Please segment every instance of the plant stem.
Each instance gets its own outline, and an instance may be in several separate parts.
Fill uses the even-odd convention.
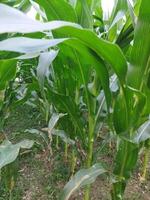
[[[9,200],[12,200],[12,191],[10,189],[9,194]]]
[[[76,165],[76,161],[77,159],[75,154],[75,150],[73,148],[72,152],[72,156],[71,169],[71,176],[75,175],[74,174],[75,169]]]
[[[142,172],[141,181],[145,181],[146,180],[147,170],[149,159],[149,147],[147,147],[145,148],[144,157],[144,161],[143,168]]]
[[[59,138],[57,134],[56,139],[56,148],[58,151],[59,147]]]
[[[64,156],[65,162],[67,162],[68,154],[68,143],[65,143],[65,149]]]
[[[93,153],[94,136],[94,121],[92,117],[90,115],[89,118],[89,128],[88,143],[88,153],[87,157],[86,168],[88,168],[92,165]],[[90,185],[88,185],[85,190],[84,199],[85,200],[90,200],[90,189],[91,189]]]

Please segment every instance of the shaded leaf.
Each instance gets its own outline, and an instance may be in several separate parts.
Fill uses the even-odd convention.
[[[0,90],[4,90],[8,83],[8,81],[9,81],[14,78],[16,73],[17,61],[15,60],[0,60]]]
[[[17,157],[21,148],[29,149],[33,146],[34,142],[31,140],[24,140],[16,144],[12,144],[10,141],[6,140],[0,145],[0,169],[6,165],[12,163]]]
[[[75,143],[75,141],[69,138],[65,132],[66,131],[54,129],[52,132],[53,135],[58,136],[66,143],[72,145],[76,144]]]

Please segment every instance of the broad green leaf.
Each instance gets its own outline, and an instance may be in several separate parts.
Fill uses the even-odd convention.
[[[144,109],[143,109],[146,103],[146,98],[144,94],[139,91],[129,87],[125,87],[123,92],[121,89],[121,91],[117,98],[115,102],[114,112],[113,117],[115,129],[118,135],[119,133],[120,137],[121,135],[127,138],[131,138],[134,133],[134,130],[139,126],[143,113]],[[132,133],[129,131],[132,130]],[[120,114],[121,112],[121,116],[120,118]]]
[[[90,5],[89,7],[87,0],[78,0],[76,6],[76,11],[78,18],[78,23],[82,25],[82,27],[89,29],[92,29],[93,27],[93,20],[92,13],[90,9]]]
[[[108,72],[104,63],[96,54],[87,47],[85,46],[80,42],[73,40],[69,40],[67,43],[67,41],[64,43],[72,47],[77,51],[79,52],[79,53],[78,57],[77,54],[75,60],[78,61],[77,64],[80,70],[81,74],[83,74],[85,80],[88,78],[85,74],[84,69],[82,69],[85,64],[87,64],[93,67],[95,70],[97,74],[99,81],[100,81],[105,93],[107,105],[109,109],[111,99],[110,101],[111,96],[109,86],[109,77]],[[84,84],[87,88],[87,81],[85,81]],[[82,78],[83,80],[83,77]]]
[[[116,179],[113,185],[112,195],[112,199],[114,200],[118,199],[122,199],[123,197],[123,195],[128,178],[129,179],[131,175],[131,173],[135,167],[136,162],[137,164],[138,154],[138,145],[131,143],[130,142],[121,140],[115,161],[115,165],[114,172],[113,172],[116,177]]]
[[[10,19],[12,24],[13,29],[17,29],[12,31],[17,32],[22,32],[22,28],[17,25],[13,26],[13,22],[16,22],[17,19],[21,19],[18,15],[22,16],[23,20],[25,20],[25,24],[21,24],[25,31],[26,32],[34,32],[47,29],[58,29],[59,27],[58,33],[62,33],[68,36],[75,37],[77,38],[101,57],[103,58],[111,65],[115,72],[118,76],[121,83],[123,84],[125,80],[126,75],[127,67],[126,61],[120,49],[115,45],[107,42],[99,38],[93,33],[91,31],[85,30],[80,29],[79,25],[67,23],[68,22],[63,22],[57,21],[49,22],[44,24],[39,22],[34,21],[32,22],[40,24],[42,25],[34,26],[35,25],[28,26],[31,24],[29,23],[30,19],[26,19],[26,15],[25,15],[19,11],[16,10],[8,7],[1,4],[0,7],[0,11],[6,9],[6,14],[2,16],[5,16],[4,19],[7,18],[10,24]],[[6,26],[7,22],[5,25],[2,19],[2,25],[1,23],[1,15],[0,18],[0,30],[2,30],[1,25],[6,28],[11,28],[11,26]],[[7,15],[12,12],[12,14],[13,15],[8,17]],[[3,32],[13,32],[11,31],[7,30]],[[61,28],[59,28],[63,26],[69,26],[67,27]],[[15,16],[15,19],[11,16]],[[116,57],[118,58],[116,63]],[[16,16],[17,14],[17,18],[16,20]]]
[[[6,140],[0,145],[0,169],[6,165],[12,163],[17,157],[21,148],[29,149],[33,146],[34,142],[31,140],[24,140],[16,144],[12,144],[10,141]]]
[[[0,90],[4,90],[10,80],[14,78],[16,73],[17,61],[15,60],[1,60],[0,63]]]
[[[45,0],[36,0],[37,3],[44,8],[47,16],[47,18],[49,21],[54,20],[61,20],[73,22],[77,22],[77,17],[75,12],[72,6],[64,0],[51,0],[53,1]]]
[[[100,163],[98,163],[94,165],[91,168],[87,169],[82,169],[76,173],[72,179],[68,182],[64,188],[60,198],[62,200],[69,200],[69,199],[74,192],[80,188],[86,185],[93,183],[97,177],[98,176],[107,172]]]
[[[88,3],[88,4],[90,8],[92,13],[96,10],[97,10],[101,9],[101,0],[89,0]]]
[[[117,154],[114,172],[118,179],[120,179],[113,184],[112,199],[118,199],[118,198],[122,199],[126,184],[127,181],[130,177],[133,170],[137,162],[138,154],[139,150],[139,142],[146,139],[148,135],[141,132],[139,134],[135,132],[139,127],[139,126],[147,120],[149,113],[145,117],[145,105],[147,105],[148,97],[145,91],[145,85],[147,84],[149,67],[150,67],[149,61],[150,49],[150,36],[149,38],[150,30],[150,9],[148,0],[142,0],[137,24],[135,29],[135,33],[134,42],[131,54],[130,61],[131,63],[129,68],[127,77],[128,83],[131,87],[128,87],[128,90],[124,91],[123,104],[127,106],[125,110],[121,109],[121,103],[120,101],[117,109],[120,113],[122,119],[122,114],[128,116],[128,120],[126,120],[124,124],[123,121],[120,123],[121,120],[118,120],[118,124],[119,128],[126,130],[126,136],[132,140],[130,142],[122,139],[121,140]],[[128,124],[126,128],[126,121],[128,121]],[[119,114],[115,113],[117,114],[119,119]],[[138,144],[132,144],[137,142]],[[117,119],[116,122],[117,125]]]
[[[0,51],[9,51],[23,53],[30,54],[28,53],[33,54],[34,52],[34,54],[45,50],[49,48],[57,45],[62,42],[66,40],[67,39],[50,39],[52,40],[44,39],[35,39],[23,37],[13,37],[15,38],[11,38],[1,41],[0,42]]]
[[[8,6],[4,4],[0,4],[0,33],[13,33],[11,32],[25,33],[40,32],[48,30],[48,31],[52,30],[65,26],[71,26],[80,27],[79,25],[74,23],[62,21],[53,21],[45,23],[33,20],[26,15],[22,12],[18,10]]]
[[[130,65],[128,72],[128,81],[129,85],[137,89],[142,89],[143,87],[144,80],[146,80],[150,66],[150,36],[149,38],[150,32],[150,11],[149,0],[142,0],[140,8],[138,20],[135,30],[134,42],[131,54]]]
[[[124,96],[123,91],[121,91],[119,95],[117,97],[115,101],[113,116],[113,120],[115,129],[117,134],[119,134],[123,133],[127,131],[129,126],[128,112],[127,108],[128,109],[127,107],[126,100]]]
[[[70,27],[65,27],[58,30],[57,29],[57,33],[61,33],[71,38],[73,37],[78,39],[86,46],[93,50],[99,57],[103,59],[110,64],[112,68],[117,75],[122,85],[123,84],[124,84],[126,77],[127,69],[127,65],[126,60],[122,52],[118,46],[102,39],[97,37],[92,31],[86,30]],[[117,61],[116,59],[117,56]]]
[[[63,113],[67,113],[69,116],[71,120],[71,122],[74,126],[75,128],[78,132],[78,136],[81,138],[82,142],[85,142],[85,132],[84,128],[83,123],[81,120],[80,115],[80,111],[73,98],[73,97],[60,94],[58,94],[55,92],[50,89],[52,88],[49,88],[49,90],[47,94],[47,97],[51,103],[52,101],[53,103],[58,110]],[[75,133],[72,133],[72,137],[73,135]]]

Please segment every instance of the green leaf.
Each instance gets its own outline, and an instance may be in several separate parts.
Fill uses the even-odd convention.
[[[57,21],[46,23],[42,23],[34,21],[33,22],[39,24],[36,26],[28,22],[32,19],[26,19],[26,15],[25,15],[19,11],[16,10],[8,7],[1,4],[0,11],[4,9],[5,10],[6,8],[6,14],[1,16],[5,16],[4,20],[5,19],[8,19],[9,23],[11,22],[12,26],[12,28],[17,30],[13,30],[15,32],[22,32],[22,28],[23,27],[25,32],[33,32],[41,30],[41,31],[46,29],[46,30],[59,28],[59,29],[57,33],[62,33],[66,35],[67,37],[69,36],[78,38],[78,39],[91,49],[97,54],[108,62],[113,68],[115,72],[118,76],[121,83],[123,84],[125,80],[126,75],[127,67],[126,61],[120,49],[115,45],[107,42],[99,38],[92,32],[87,30],[83,30],[79,28],[79,25],[74,24],[70,23]],[[25,25],[22,20],[21,26],[22,24],[22,27],[21,27],[20,27],[16,24],[20,22],[17,22],[14,26],[13,23],[22,18],[18,16],[20,14],[25,22]],[[4,27],[9,29],[11,26],[6,26],[7,23],[4,24],[3,19],[1,24],[0,22],[0,27],[1,25]],[[61,28],[63,26],[69,26],[71,27]],[[9,18],[7,15],[11,13],[12,11],[12,16],[9,15]],[[8,32],[12,32],[12,30],[7,30],[5,31]],[[15,15],[15,18],[13,18],[13,15]],[[116,63],[116,57],[118,58]],[[17,14],[17,19],[16,20],[16,16]],[[0,21],[1,23],[1,19],[0,17]],[[0,30],[2,30],[1,26]]]
[[[131,54],[130,65],[130,67],[128,73],[128,84],[133,87],[137,89],[141,89],[143,88],[144,80],[145,82],[147,75],[148,77],[148,73],[150,66],[150,41],[150,36],[149,38],[150,32],[150,11],[149,0],[142,0],[140,8],[139,15],[137,23],[135,30],[134,42]]]
[[[115,176],[116,180],[114,182],[112,192],[112,199],[114,200],[118,199],[118,200],[123,198],[123,196],[126,184],[131,175],[131,173],[135,167],[135,165],[137,162],[138,156],[138,152],[139,150],[137,145],[129,142],[127,141],[121,140],[115,161],[115,165],[114,172],[113,172]]]
[[[83,68],[86,64],[88,65],[86,68],[90,66],[90,67],[92,66],[95,70],[99,79],[104,90],[107,104],[108,108],[110,106],[111,96],[109,86],[109,77],[107,69],[102,59],[95,54],[93,50],[90,50],[90,48],[84,45],[83,45],[81,41],[80,42],[75,40],[68,40],[68,43],[67,41],[65,42],[64,43],[76,50],[79,54],[78,57],[80,58],[76,59],[75,57],[76,62],[78,60],[80,61],[82,66],[79,68],[81,68],[80,71],[82,70],[83,72],[84,78],[85,79],[89,78],[87,77],[89,76],[84,75],[85,73]],[[86,82],[86,84],[88,84],[87,80]],[[79,62],[76,64],[79,65]]]
[[[67,2],[64,0],[51,0],[53,1],[45,0],[36,0],[37,3],[44,8],[47,16],[47,18],[49,21],[54,20],[61,20],[73,22],[77,22],[77,17],[75,11],[71,5]]]
[[[98,163],[94,165],[91,168],[87,169],[82,169],[76,173],[74,177],[68,182],[64,188],[60,198],[62,200],[68,200],[75,191],[84,186],[90,184],[94,182],[97,177],[98,176],[107,172],[102,166],[100,163]]]
[[[119,96],[118,94],[116,101],[115,102],[113,118],[114,122],[115,129],[117,133],[118,134],[123,136],[127,139],[131,138],[134,133],[134,132],[141,122],[140,123],[143,113],[143,109],[146,103],[146,99],[145,95],[141,92],[130,87],[126,87],[125,89],[124,87],[124,93],[121,89]],[[120,114],[121,112],[121,116],[120,118]]]
[[[115,101],[113,116],[113,120],[115,129],[117,134],[119,134],[123,133],[127,131],[129,126],[128,113],[126,102],[126,98],[125,100],[124,95],[122,91],[121,91],[119,95],[117,97]]]
[[[82,25],[82,27],[90,29],[94,28],[93,27],[93,20],[92,13],[90,9],[90,5],[89,7],[87,0],[78,0],[76,6],[76,11],[78,18],[78,23]]]
[[[57,92],[48,91],[48,93],[49,97],[48,97],[50,102],[54,102],[53,103],[57,109],[61,112],[66,113],[70,116],[71,120],[71,121],[74,125],[74,127],[78,130],[78,134],[82,141],[83,143],[85,140],[85,133],[83,123],[80,118],[80,111],[74,100],[71,96],[68,96],[55,93]],[[74,134],[73,132],[72,134]]]
[[[6,140],[0,145],[0,169],[6,165],[12,163],[17,157],[21,148],[29,149],[33,146],[34,142],[31,140],[24,140],[16,144],[12,144],[10,141]]]
[[[127,70],[127,65],[126,60],[122,52],[118,46],[109,42],[106,41],[96,36],[96,34],[91,31],[72,27],[63,27],[65,28],[61,28],[56,31],[57,33],[61,33],[65,36],[76,38],[80,40],[85,46],[89,47],[89,49],[93,50],[99,57],[103,59],[108,63],[110,64],[114,71],[117,75],[121,83],[122,84],[126,83],[125,82]],[[117,63],[116,60],[116,56],[117,58]]]
[[[16,73],[17,61],[15,60],[1,60],[0,63],[0,90],[4,90],[10,80],[14,78]]]
[[[119,15],[121,14],[122,16],[122,18],[125,14],[128,8],[127,4],[127,0],[117,0],[115,3],[114,9],[111,17],[111,21],[117,21],[119,20],[117,20]],[[110,24],[115,23],[113,22]]]

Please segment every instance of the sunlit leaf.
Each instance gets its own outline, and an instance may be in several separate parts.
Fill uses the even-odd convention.
[[[102,166],[102,165],[98,163],[94,165],[91,168],[87,169],[82,169],[76,173],[72,179],[68,182],[64,188],[60,198],[62,200],[68,200],[75,191],[84,186],[90,184],[94,182],[97,177],[98,176],[107,172]]]

